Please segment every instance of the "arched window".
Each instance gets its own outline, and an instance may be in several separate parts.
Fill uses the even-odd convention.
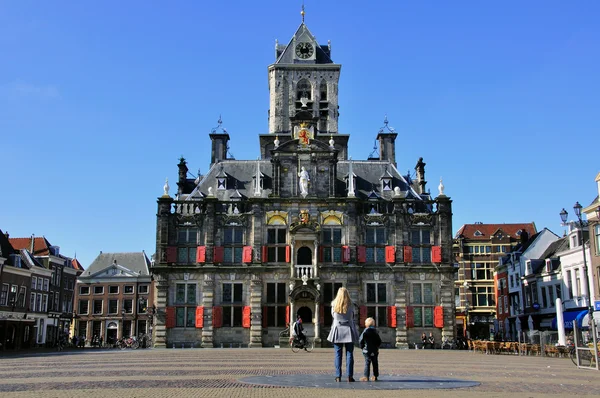
[[[299,100],[298,101],[302,98],[307,98],[309,101],[312,100],[312,88],[311,84],[308,80],[304,79],[301,79],[297,84],[296,89],[296,100]]]
[[[325,80],[322,80],[320,84],[320,101],[326,101],[328,100],[327,91],[327,85]]]
[[[297,264],[300,265],[311,265],[312,263],[312,250],[305,246],[299,249],[297,255]]]

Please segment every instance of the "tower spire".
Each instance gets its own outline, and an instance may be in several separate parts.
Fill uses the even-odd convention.
[[[304,3],[303,1],[301,13],[302,18],[302,22],[304,25],[305,14],[305,10]]]

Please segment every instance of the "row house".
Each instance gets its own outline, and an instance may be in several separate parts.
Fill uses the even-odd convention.
[[[288,43],[275,46],[274,63],[268,67],[270,101],[268,134],[258,134],[260,156],[258,160],[236,160],[229,157],[229,133],[219,124],[209,135],[212,142],[210,170],[203,176],[190,176],[185,158],[180,160],[176,194],[170,197],[168,181],[157,206],[156,256],[152,269],[157,281],[156,343],[160,346],[189,345],[210,347],[230,344],[254,347],[279,345],[279,334],[298,316],[302,318],[307,335],[324,345],[331,325],[331,303],[341,285],[347,288],[356,307],[356,322],[362,329],[366,317],[373,316],[386,346],[405,347],[420,341],[421,333],[432,333],[438,341],[454,337],[454,318],[451,202],[440,180],[439,195],[434,196],[426,189],[425,162],[419,158],[413,173],[402,174],[397,170],[395,141],[398,134],[385,120],[376,137],[376,149],[364,160],[353,160],[348,156],[350,135],[338,132],[340,64],[333,63],[330,44],[320,45],[303,22]]]
[[[139,336],[152,332],[152,326],[154,303],[154,291],[152,277],[149,272],[150,262],[144,251],[128,253],[100,253],[85,272],[80,275],[77,281],[75,299],[75,321],[73,333],[85,339],[87,346],[100,340],[112,344],[122,337]]]
[[[83,272],[83,268],[77,259],[65,256],[60,253],[60,247],[52,244],[44,237],[31,236],[27,238],[9,238],[11,244],[15,249],[28,251],[35,260],[41,265],[41,269],[32,274],[29,285],[31,290],[29,307],[35,319],[35,327],[36,333],[35,344],[51,346],[56,343],[62,333],[68,333],[73,319],[73,306],[75,282],[78,275]]]
[[[596,321],[600,323],[600,172],[595,178],[598,194],[594,200],[588,205],[582,211],[587,217],[590,236],[589,239],[590,256],[588,258],[588,265],[590,272],[590,283],[592,295],[592,302],[594,306]]]
[[[488,338],[499,329],[497,314],[500,314],[500,300],[504,309],[504,299],[508,286],[505,282],[498,282],[506,279],[506,270],[496,271],[500,258],[508,253],[520,244],[536,233],[535,223],[501,224],[485,224],[480,222],[472,224],[465,224],[457,231],[453,243],[453,256],[458,274],[454,285],[455,289],[454,293],[456,309],[457,334],[472,338]]]

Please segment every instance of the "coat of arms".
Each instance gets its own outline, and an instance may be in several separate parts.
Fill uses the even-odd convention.
[[[300,213],[300,223],[303,224],[308,224],[310,221],[310,215],[308,211],[309,210],[301,210]]]

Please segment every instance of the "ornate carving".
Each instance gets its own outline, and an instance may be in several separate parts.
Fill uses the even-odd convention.
[[[385,224],[387,220],[387,216],[382,214],[377,213],[375,214],[366,214],[364,217],[364,221],[366,225],[385,225]]]
[[[426,213],[415,213],[410,216],[410,223],[413,224],[424,224],[428,225],[432,223],[433,218],[432,214]]]

